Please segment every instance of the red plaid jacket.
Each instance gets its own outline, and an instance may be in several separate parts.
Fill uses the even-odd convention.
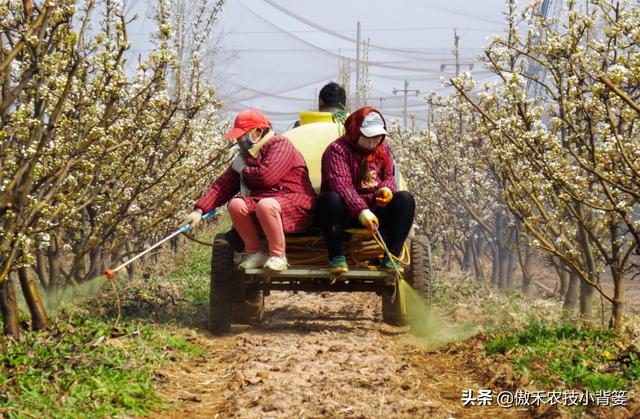
[[[250,196],[240,196],[247,204],[250,211],[255,212],[255,206],[260,199],[271,197],[277,199],[281,205],[283,227],[285,232],[297,232],[306,230],[312,222],[312,212],[316,197],[309,176],[307,167],[303,157],[293,145],[290,140],[283,136],[277,135],[270,139],[263,145],[256,160],[246,153],[242,154],[247,164],[242,173],[245,184],[251,192]],[[214,181],[196,203],[195,207],[200,209],[205,213],[210,211],[227,202],[239,192],[240,186],[240,176],[230,166],[219,178]]]
[[[360,134],[359,129],[364,118],[374,108],[362,108],[349,116],[345,123],[345,134],[329,145],[322,156],[322,178],[321,191],[336,191],[344,199],[347,210],[350,216],[357,217],[360,211],[367,208],[372,209],[375,203],[374,194],[378,189],[386,186],[394,192],[397,190],[394,175],[395,165],[390,148],[383,139],[376,152],[385,158],[371,161],[366,158],[371,154],[365,153],[358,148],[356,144]]]

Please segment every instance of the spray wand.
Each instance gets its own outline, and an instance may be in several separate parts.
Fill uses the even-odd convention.
[[[394,261],[394,257],[389,250],[380,232],[376,223],[372,223],[374,236],[375,236],[379,244],[382,248],[387,258],[391,261],[396,272],[396,290],[397,294],[396,297],[400,299],[399,303],[401,312],[404,317],[407,313],[406,302],[404,298],[402,298],[402,289],[399,282],[403,279],[403,275],[400,270],[398,264]]]
[[[175,231],[169,235],[137,255],[128,260],[117,267],[112,269],[108,269],[104,271],[104,275],[111,280],[115,279],[117,272],[139,258],[143,256],[179,234],[187,232],[191,226],[191,223],[187,223],[179,228]],[[212,210],[202,216],[203,221],[209,218],[215,214],[217,210]]]

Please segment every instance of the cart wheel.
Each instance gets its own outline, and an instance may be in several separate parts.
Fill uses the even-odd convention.
[[[432,281],[430,257],[430,247],[428,239],[423,236],[419,236],[412,239],[409,245],[411,263],[409,267],[405,269],[405,279],[418,293],[430,307],[431,303],[431,295]],[[388,288],[384,290],[382,297],[382,309],[383,321],[388,324],[401,326],[408,324],[408,318],[402,314],[400,308],[399,297],[392,301],[394,290],[393,288]]]
[[[232,274],[234,266],[233,261],[233,251],[228,242],[225,240],[223,235],[217,235],[214,241],[211,268],[210,295],[209,318],[209,331],[213,334],[217,335],[227,333],[230,331],[232,311]]]
[[[412,263],[410,273],[411,279],[410,283],[427,304],[428,307],[431,308],[432,300],[433,275],[432,268],[431,244],[428,238],[424,236],[417,236],[412,240],[411,255]]]

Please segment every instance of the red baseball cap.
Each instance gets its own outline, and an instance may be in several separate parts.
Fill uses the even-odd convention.
[[[224,135],[224,138],[231,139],[236,139],[255,128],[269,128],[271,124],[267,117],[262,113],[254,109],[249,109],[239,113],[234,122],[234,127]]]

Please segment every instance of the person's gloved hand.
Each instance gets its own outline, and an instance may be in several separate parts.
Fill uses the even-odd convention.
[[[240,174],[245,167],[246,167],[246,163],[243,157],[239,154],[233,161],[232,164],[232,169],[236,172]]]
[[[375,194],[375,201],[378,207],[384,207],[392,200],[393,196],[393,192],[387,187],[383,187],[377,190]]]
[[[374,213],[368,209],[365,209],[359,212],[358,218],[359,222],[365,227],[369,229],[372,233],[374,230],[374,224],[379,227],[379,223],[378,219]]]
[[[196,209],[186,216],[181,224],[181,226],[183,226],[190,223],[192,228],[196,225],[201,221],[202,217],[202,212],[200,209]]]

